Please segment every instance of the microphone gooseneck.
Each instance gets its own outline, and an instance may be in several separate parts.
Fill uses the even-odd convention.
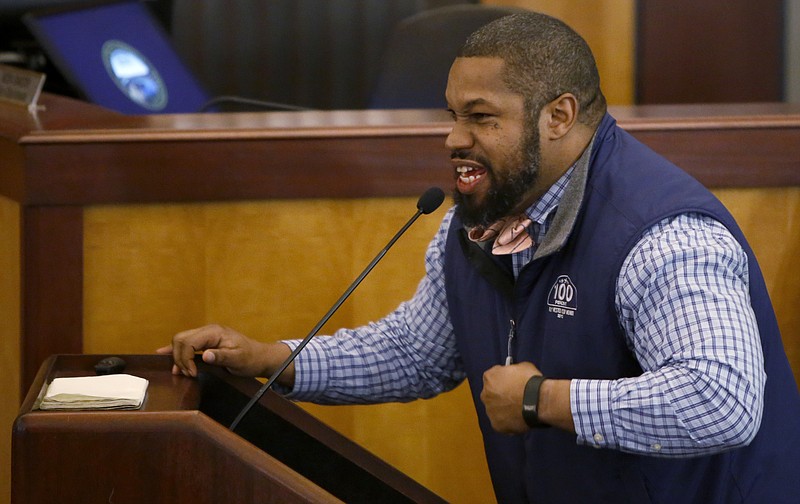
[[[417,211],[393,237],[360,274],[308,334],[291,353],[287,359],[279,366],[268,380],[257,392],[240,412],[230,426],[230,430],[234,431],[241,421],[254,405],[273,385],[280,376],[343,303],[404,233],[422,214],[429,214],[435,211],[444,201],[444,193],[439,187],[431,187],[422,194],[417,203]]]
[[[309,108],[292,104],[269,101],[260,100],[243,97],[226,95],[222,95],[213,98],[203,104],[196,112],[203,113],[217,105],[230,103],[238,105],[245,105],[257,108],[259,110],[288,111],[307,111],[314,110]]]

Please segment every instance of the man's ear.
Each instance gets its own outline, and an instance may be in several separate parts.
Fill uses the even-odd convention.
[[[547,136],[549,140],[556,140],[565,136],[573,127],[577,120],[579,104],[577,98],[572,93],[563,93],[555,99],[544,106],[542,110],[543,129],[542,133]]]

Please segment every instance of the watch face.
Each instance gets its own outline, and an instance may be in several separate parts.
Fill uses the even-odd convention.
[[[133,47],[119,40],[109,40],[102,45],[102,60],[110,77],[121,91],[133,102],[152,111],[160,111],[166,107],[168,100],[166,87],[157,69],[148,61],[146,57]]]

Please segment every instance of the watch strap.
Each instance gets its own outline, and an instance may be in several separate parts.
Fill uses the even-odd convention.
[[[548,425],[543,423],[539,420],[539,401],[541,384],[547,379],[541,375],[533,375],[526,384],[523,395],[523,404],[522,411],[523,419],[530,428],[539,428],[548,427]]]

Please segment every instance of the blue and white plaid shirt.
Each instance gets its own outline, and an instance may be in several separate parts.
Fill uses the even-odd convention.
[[[749,300],[747,256],[723,224],[699,214],[686,214],[662,221],[649,229],[630,253],[620,271],[615,305],[629,344],[645,373],[638,377],[613,380],[574,379],[571,383],[571,407],[579,444],[618,449],[629,452],[675,457],[708,454],[746,443],[760,424],[765,377],[759,334]],[[456,387],[465,378],[447,308],[444,278],[444,248],[454,209],[450,209],[425,254],[426,273],[413,297],[383,319],[356,329],[338,331],[331,337],[314,338],[295,361],[295,386],[289,398],[322,403],[370,403],[428,398]],[[536,243],[541,243],[570,177],[570,170],[527,212],[533,221],[530,231]],[[535,248],[512,255],[515,274],[531,259]],[[298,341],[286,341],[294,349]]]

